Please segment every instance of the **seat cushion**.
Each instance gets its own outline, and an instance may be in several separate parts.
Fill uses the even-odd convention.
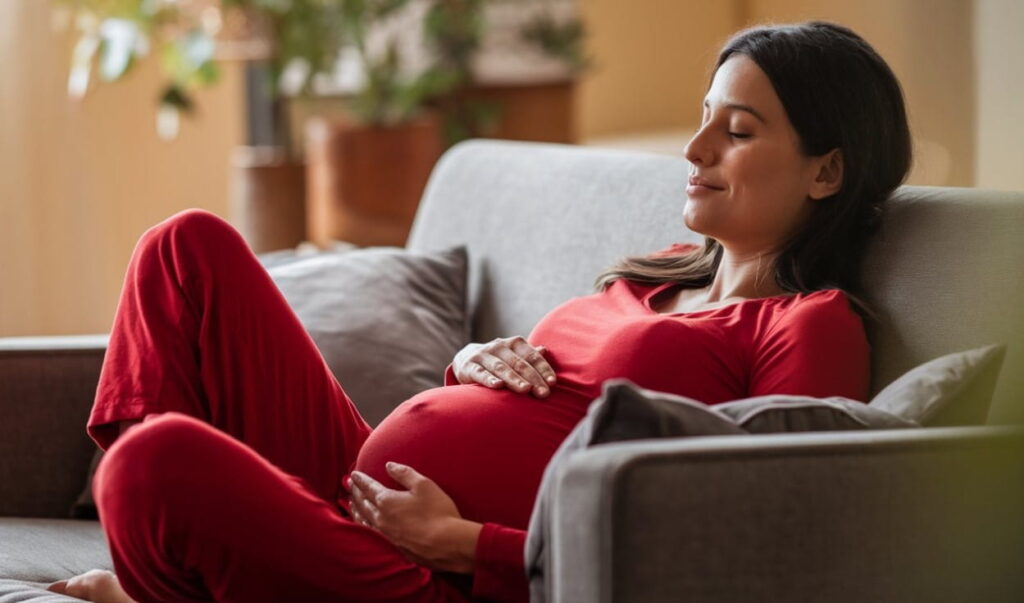
[[[26,600],[21,598],[9,598],[20,589],[19,583],[31,583],[24,587],[32,590],[58,580],[67,578],[95,568],[113,570],[113,565],[102,529],[98,521],[15,518],[0,518],[0,601]]]
[[[47,582],[34,582],[0,578],[0,603],[20,603],[24,602],[37,603],[59,603],[80,602],[80,599],[52,593],[46,590]]]

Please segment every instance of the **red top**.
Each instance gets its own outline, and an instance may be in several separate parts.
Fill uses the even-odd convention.
[[[525,532],[543,471],[558,446],[584,415],[590,402],[599,396],[604,379],[624,377],[642,387],[684,396],[710,404],[773,393],[822,397],[839,396],[866,401],[869,387],[869,347],[861,321],[840,289],[821,290],[808,294],[752,299],[712,309],[686,313],[661,314],[651,309],[651,298],[675,289],[675,283],[651,285],[618,279],[604,292],[572,298],[546,314],[527,338],[531,346],[546,345],[546,356],[558,379],[545,399],[475,384],[458,384],[449,365],[445,375],[445,386],[424,391],[403,403],[375,429],[362,448],[355,466],[391,487],[398,487],[383,470],[386,460],[405,463],[434,480],[452,497],[463,517],[485,524],[477,546],[473,595],[482,598],[527,601],[529,590],[524,568]],[[687,250],[690,246],[676,244],[658,254]]]

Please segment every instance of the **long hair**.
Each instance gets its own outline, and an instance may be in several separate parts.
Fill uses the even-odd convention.
[[[863,318],[876,316],[861,297],[860,267],[869,240],[879,227],[887,198],[905,179],[911,164],[911,140],[901,86],[888,65],[866,41],[846,27],[820,20],[790,25],[763,25],[742,30],[729,39],[719,54],[713,73],[731,56],[738,53],[752,59],[768,77],[798,135],[804,156],[820,156],[838,147],[842,151],[844,169],[840,191],[815,203],[806,225],[784,245],[774,264],[774,280],[783,291],[802,294],[832,288],[844,290]],[[724,250],[717,240],[705,236],[704,245],[692,251],[666,256],[635,256],[623,258],[596,278],[594,288],[602,292],[618,277],[648,283],[678,282],[686,288],[699,288],[712,284]]]

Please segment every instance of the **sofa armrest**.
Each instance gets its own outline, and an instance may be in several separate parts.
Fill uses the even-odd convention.
[[[67,517],[71,506],[83,488],[90,460],[96,447],[85,432],[85,425],[94,397],[107,340],[105,335],[81,336],[0,338],[0,480],[0,516]]]
[[[1011,426],[706,437],[600,445],[576,455],[558,475],[552,510],[552,568],[548,599],[556,602],[665,601],[1021,601],[1024,593],[1024,429]]]

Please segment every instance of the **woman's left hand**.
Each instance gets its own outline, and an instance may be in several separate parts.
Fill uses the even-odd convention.
[[[476,545],[482,524],[462,519],[454,502],[436,483],[407,466],[396,463],[387,463],[386,468],[389,475],[407,490],[398,490],[387,488],[366,474],[358,471],[353,472],[349,484],[351,491],[350,510],[355,521],[379,530],[411,560],[436,570],[463,573],[472,573]]]

